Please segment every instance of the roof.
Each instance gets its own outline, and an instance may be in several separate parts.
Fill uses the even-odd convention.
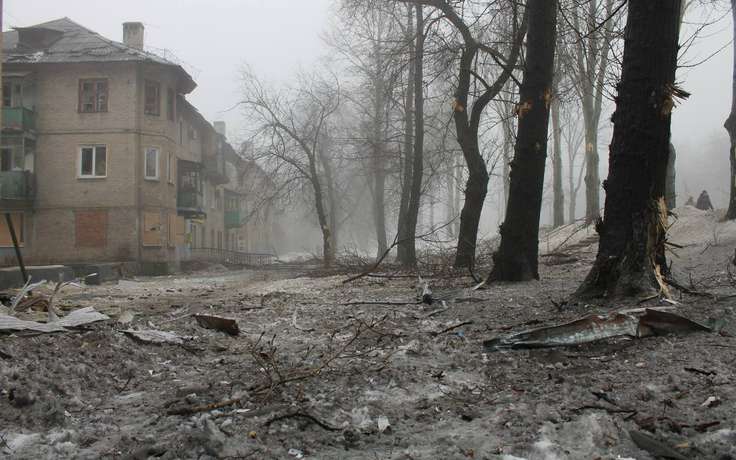
[[[188,94],[197,85],[191,76],[178,64],[153,53],[131,47],[109,39],[65,17],[27,27],[19,27],[7,32],[3,32],[3,64],[68,63],[108,62],[125,62],[129,61],[154,63],[177,68],[183,78],[183,87]],[[36,37],[40,45],[31,47],[19,42],[21,34]]]

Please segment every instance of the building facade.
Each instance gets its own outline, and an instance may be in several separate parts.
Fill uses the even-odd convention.
[[[111,262],[136,262],[147,271],[167,272],[178,267],[179,263],[192,257],[192,248],[227,248],[228,232],[226,225],[225,196],[228,180],[225,164],[226,152],[233,148],[185,98],[197,85],[182,66],[144,50],[144,29],[142,23],[124,23],[122,43],[112,41],[66,18],[3,33],[2,104],[2,129],[0,167],[0,210],[9,213],[28,264]],[[3,219],[0,223],[0,262],[7,265],[15,264],[9,230]]]

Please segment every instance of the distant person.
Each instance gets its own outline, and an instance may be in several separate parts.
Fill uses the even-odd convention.
[[[700,195],[695,206],[697,209],[704,210],[712,210],[714,209],[708,194],[707,191],[703,190]]]
[[[689,197],[685,204],[687,206],[695,206],[695,202],[693,197],[691,196],[689,196]]]

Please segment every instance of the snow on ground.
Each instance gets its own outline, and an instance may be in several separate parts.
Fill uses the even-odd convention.
[[[262,270],[212,271],[180,276],[132,279],[113,285],[64,290],[59,302],[64,310],[92,305],[114,318],[68,334],[0,335],[0,458],[120,458],[507,459],[652,459],[631,440],[629,429],[645,433],[690,458],[721,460],[736,457],[736,309],[733,299],[683,295],[676,311],[698,320],[718,319],[726,323],[725,335],[702,333],[631,340],[617,339],[562,349],[491,352],[482,349],[482,341],[494,336],[573,319],[584,314],[609,311],[610,305],[562,304],[584,277],[596,253],[591,230],[569,228],[549,236],[549,247],[569,257],[542,257],[542,281],[493,285],[483,291],[461,291],[467,299],[443,305],[414,305],[415,281],[412,277],[366,277],[343,285],[346,275],[317,276],[315,271],[295,266]],[[676,211],[679,217],[670,233],[670,240],[684,246],[673,261],[681,279],[703,291],[736,292],[729,282],[728,261],[736,244],[735,224],[719,222],[718,213],[706,213],[685,207]],[[127,329],[158,329],[189,337],[184,346],[140,344],[120,331]],[[199,312],[236,318],[242,334],[234,337],[199,326],[192,316]],[[472,286],[471,279],[439,275],[429,278],[435,293]],[[644,304],[614,305],[620,307],[658,304],[656,298]],[[178,416],[182,409],[198,409]]]

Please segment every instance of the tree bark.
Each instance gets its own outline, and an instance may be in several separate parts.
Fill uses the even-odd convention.
[[[667,208],[671,210],[677,207],[676,198],[676,151],[674,146],[671,142],[669,145],[669,153],[667,165],[666,176],[665,197]]]
[[[553,227],[555,228],[564,225],[564,194],[562,172],[563,167],[562,162],[561,133],[560,121],[559,100],[555,95],[555,100],[552,101],[551,112],[553,135]]]
[[[388,248],[385,217],[385,188],[386,176],[384,146],[384,126],[383,115],[385,111],[385,87],[382,73],[383,67],[380,44],[375,42],[373,48],[375,70],[373,77],[373,122],[371,137],[372,151],[373,199],[373,214],[377,245],[377,258],[381,257]]]
[[[732,100],[731,111],[723,126],[728,133],[730,141],[730,148],[729,152],[730,164],[730,191],[729,206],[726,214],[725,219],[729,220],[736,219],[736,41],[733,41],[733,60],[732,83]],[[731,0],[732,16],[733,38],[736,40],[736,0]]]
[[[401,192],[400,206],[397,229],[397,261],[402,264],[408,257],[407,253],[410,243],[413,247],[413,239],[409,233],[407,223],[409,203],[411,198],[411,194],[413,171],[413,142],[414,120],[414,67],[412,57],[408,66],[408,72],[404,106],[404,129]],[[407,6],[407,37],[411,44],[415,38],[413,20],[413,6]],[[408,54],[413,57],[413,52]]]
[[[617,89],[616,110],[612,118],[614,128],[609,159],[609,174],[604,186],[606,193],[604,219],[598,226],[600,241],[598,255],[590,272],[576,294],[582,298],[594,296],[619,297],[659,293],[669,295],[662,278],[666,268],[664,245],[667,222],[667,214],[664,199],[667,162],[669,151],[671,111],[673,105],[674,81],[677,64],[680,0],[629,0],[621,79]]]
[[[529,0],[527,6],[529,17],[529,30],[527,40],[527,53],[518,109],[518,128],[514,159],[511,166],[511,180],[505,220],[500,229],[501,241],[499,248],[493,255],[494,265],[488,280],[522,281],[539,278],[538,269],[538,237],[546,158],[549,114],[553,93],[552,89],[553,79],[556,30],[557,0]]]
[[[407,207],[406,230],[408,239],[404,248],[403,257],[398,261],[405,266],[416,266],[416,243],[415,239],[419,209],[420,207],[423,176],[424,110],[423,60],[424,48],[424,24],[423,7],[418,3],[415,7],[416,25],[416,34],[414,56],[414,106],[415,110],[414,143],[412,163],[412,175],[410,199]]]

